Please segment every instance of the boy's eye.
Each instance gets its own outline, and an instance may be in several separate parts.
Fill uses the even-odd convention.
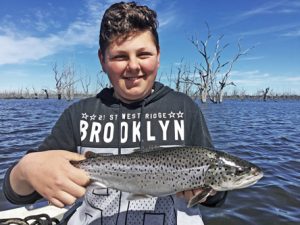
[[[123,60],[127,58],[127,56],[125,55],[116,55],[111,58],[114,60]]]
[[[139,57],[143,59],[146,58],[150,57],[151,55],[152,57],[152,53],[148,52],[142,52],[138,54]]]

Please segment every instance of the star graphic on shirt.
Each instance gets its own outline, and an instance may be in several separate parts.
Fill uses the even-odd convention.
[[[183,115],[184,113],[180,111],[177,113],[175,114],[177,114],[177,118],[183,118]]]
[[[175,113],[171,111],[168,115],[169,115],[169,118],[175,118]]]
[[[89,116],[85,113],[82,113],[82,118],[87,120]]]
[[[94,113],[91,117],[90,115],[90,120],[95,120],[96,116]]]

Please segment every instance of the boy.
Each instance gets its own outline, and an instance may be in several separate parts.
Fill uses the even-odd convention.
[[[26,155],[14,166],[7,172],[4,184],[4,192],[8,199],[14,203],[21,204],[31,203],[42,197],[59,207],[72,204],[85,193],[85,187],[89,184],[89,179],[85,172],[74,167],[70,164],[70,160],[81,160],[86,151],[92,151],[100,153],[127,154],[138,148],[142,151],[146,147],[157,146],[183,145],[213,147],[209,133],[202,114],[194,102],[186,95],[175,92],[169,88],[155,81],[160,61],[160,52],[157,25],[156,13],[152,10],[145,6],[140,6],[133,2],[127,3],[122,2],[114,4],[106,10],[102,20],[99,39],[100,47],[98,54],[103,71],[107,74],[113,87],[104,89],[95,97],[82,100],[70,106],[61,116],[53,128],[51,133],[39,147],[37,151],[33,151]],[[116,190],[93,187],[93,191],[88,191],[82,204],[71,217],[67,224],[131,224],[183,224],[202,224],[199,207],[188,209],[185,201],[194,195],[193,191],[179,193],[175,196],[171,196],[130,201],[125,200],[128,194]],[[219,193],[205,203],[212,206],[225,199],[224,193]]]

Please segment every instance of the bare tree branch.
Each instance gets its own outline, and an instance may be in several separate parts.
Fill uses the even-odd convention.
[[[228,82],[230,74],[234,65],[238,61],[240,57],[248,53],[253,47],[243,50],[242,50],[239,39],[238,44],[238,49],[237,53],[233,58],[233,59],[222,62],[221,57],[226,49],[230,45],[227,43],[223,45],[221,43],[224,35],[219,36],[214,47],[212,52],[209,52],[209,43],[213,37],[210,29],[208,23],[205,23],[207,28],[207,35],[206,40],[198,40],[197,38],[193,37],[189,39],[200,55],[203,62],[198,66],[195,67],[198,73],[200,82],[198,84],[194,81],[187,80],[195,85],[197,84],[199,87],[202,102],[206,102],[208,96],[213,103],[218,103],[223,102],[224,88],[230,85],[236,85],[232,82]]]

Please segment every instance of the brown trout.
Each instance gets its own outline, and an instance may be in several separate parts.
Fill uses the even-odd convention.
[[[138,199],[146,197],[156,197],[170,195],[187,190],[202,188],[204,191],[190,200],[187,206],[191,207],[204,201],[208,195],[216,191],[224,191],[245,188],[256,183],[259,179],[263,177],[263,172],[259,167],[243,159],[221,151],[199,147],[170,147],[166,148],[151,149],[151,151],[141,151],[130,154],[122,155],[87,154],[87,159],[71,163],[76,167],[82,169],[87,172],[92,182],[95,182],[104,188],[111,188],[126,192],[133,193],[128,200]]]

